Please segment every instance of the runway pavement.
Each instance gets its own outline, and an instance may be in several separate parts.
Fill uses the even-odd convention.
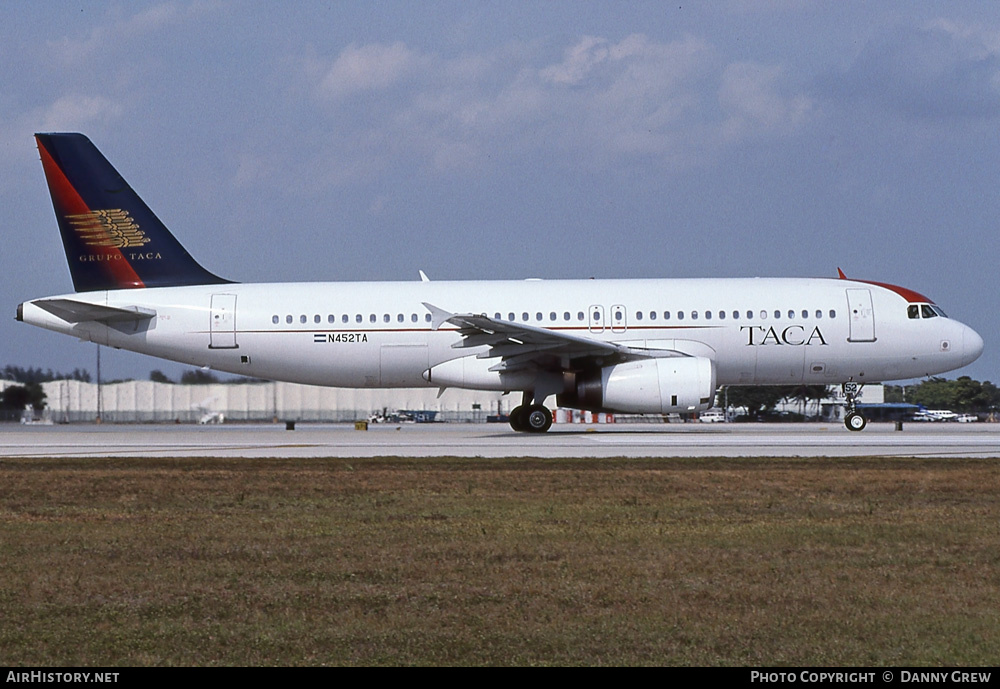
[[[556,426],[544,435],[514,433],[506,425],[480,424],[372,424],[367,431],[354,430],[353,425],[298,424],[295,430],[286,430],[283,424],[196,426],[154,425],[82,425],[46,426],[0,425],[0,457],[279,457],[380,457],[384,456],[533,457],[808,457],[837,456],[1000,457],[1000,424],[908,423],[898,432],[892,424],[871,424],[862,432],[852,433],[839,424],[624,424],[586,426]]]

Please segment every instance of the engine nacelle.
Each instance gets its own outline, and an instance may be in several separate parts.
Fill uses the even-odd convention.
[[[705,357],[673,357],[640,360],[606,367],[600,370],[576,375],[576,395],[565,394],[558,397],[558,405],[594,411],[612,411],[628,413],[685,413],[701,411],[712,407],[716,388],[716,375],[714,361]]]
[[[512,372],[497,372],[489,369],[497,363],[498,359],[479,359],[474,356],[466,356],[441,363],[425,371],[422,376],[427,382],[443,388],[450,387],[481,390],[510,391],[533,389],[537,378],[537,372],[530,370],[523,370]]]

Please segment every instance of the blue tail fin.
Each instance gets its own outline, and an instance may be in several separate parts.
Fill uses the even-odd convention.
[[[75,289],[79,292],[99,290],[229,283],[198,264],[87,137],[77,133],[35,134]]]

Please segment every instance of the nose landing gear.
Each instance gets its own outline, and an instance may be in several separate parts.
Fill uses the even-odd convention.
[[[857,410],[856,403],[856,399],[859,394],[863,385],[853,382],[847,382],[842,384],[842,389],[846,402],[846,408],[845,425],[848,430],[853,431],[861,431],[867,426],[867,418]]]

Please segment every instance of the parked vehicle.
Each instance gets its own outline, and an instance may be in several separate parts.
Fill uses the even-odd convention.
[[[701,413],[698,420],[703,423],[718,423],[726,421],[725,412],[722,410],[713,408]]]

